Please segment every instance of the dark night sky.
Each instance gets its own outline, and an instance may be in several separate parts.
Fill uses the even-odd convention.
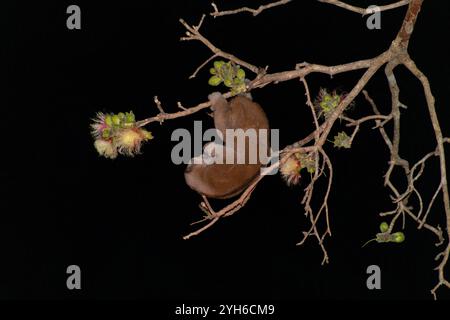
[[[156,114],[152,96],[158,95],[167,112],[175,112],[177,100],[188,107],[204,101],[213,89],[207,85],[207,68],[191,81],[186,78],[211,54],[200,42],[178,42],[184,30],[177,20],[181,17],[190,23],[197,23],[202,13],[212,11],[208,1],[128,1],[115,4],[108,2],[78,2],[82,12],[82,30],[72,32],[66,28],[68,2],[21,4],[10,2],[1,11],[1,76],[6,78],[2,98],[2,144],[0,231],[0,298],[13,299],[62,298],[97,298],[169,300],[223,300],[380,299],[431,299],[429,292],[437,280],[434,257],[438,252],[433,235],[407,220],[405,232],[407,239],[403,244],[372,244],[361,250],[362,243],[374,236],[381,221],[378,212],[393,208],[382,178],[387,168],[388,154],[378,132],[364,125],[351,150],[329,151],[335,170],[330,206],[333,236],[325,241],[331,260],[329,265],[321,266],[322,253],[313,238],[302,247],[295,246],[309,225],[300,203],[304,183],[294,188],[286,187],[278,175],[264,179],[244,209],[189,242],[180,238],[192,230],[188,224],[202,217],[198,207],[200,198],[184,184],[183,167],[172,165],[170,158],[172,130],[180,127],[192,129],[194,120],[204,120],[204,126],[213,126],[205,112],[148,127],[156,138],[143,147],[143,154],[131,159],[122,157],[113,161],[97,157],[89,131],[90,120],[97,111],[112,112],[134,110],[139,119]],[[220,48],[258,66],[269,66],[270,72],[292,69],[299,61],[333,65],[376,56],[388,48],[399,29],[406,7],[382,13],[382,30],[368,30],[361,16],[332,6],[310,0],[298,1],[253,17],[249,14],[206,20],[202,28],[204,35]],[[425,1],[411,43],[410,54],[431,81],[444,134],[450,136],[449,49],[445,44],[450,22],[449,1]],[[255,90],[252,97],[265,108],[272,128],[280,128],[280,146],[289,144],[307,135],[313,126],[300,81],[291,81]],[[402,66],[396,70],[401,91],[400,100],[410,107],[403,114],[401,154],[413,163],[435,147],[424,98],[418,82]],[[350,90],[363,72],[359,71],[333,77],[316,74],[307,77],[313,95],[322,87]],[[384,113],[388,112],[390,99],[384,73],[380,70],[366,87]],[[437,162],[432,162],[419,186],[428,202],[437,184]],[[82,272],[82,291],[74,292],[66,289],[66,267],[72,264],[80,265]],[[366,267],[372,264],[380,265],[382,272],[382,290],[369,291],[366,287]],[[367,115],[371,106],[359,95],[351,117]],[[430,222],[444,226],[442,206],[436,206],[430,216]],[[450,298],[450,290],[441,289],[440,298]]]

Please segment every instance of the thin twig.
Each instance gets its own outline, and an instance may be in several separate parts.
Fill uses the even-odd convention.
[[[248,12],[253,14],[253,16],[257,16],[259,14],[263,11],[274,7],[283,5],[288,3],[292,1],[293,0],[280,0],[275,2],[274,2],[264,5],[260,5],[257,9],[253,9],[248,7],[244,7],[232,10],[220,11],[215,3],[211,3],[212,7],[213,7],[214,11],[209,14],[214,17],[214,18],[227,15],[231,15],[244,12]]]

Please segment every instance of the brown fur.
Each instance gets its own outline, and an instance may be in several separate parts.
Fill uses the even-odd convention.
[[[195,191],[210,198],[226,199],[238,195],[259,175],[262,164],[259,158],[256,164],[249,164],[248,154],[246,153],[245,164],[191,164],[186,168],[185,175],[186,183]],[[241,129],[245,130],[250,128],[259,129],[269,129],[268,119],[260,105],[243,96],[238,96],[232,99],[230,103],[219,93],[214,93],[209,96],[212,106],[215,127],[223,133],[224,137],[225,146],[228,146],[225,136],[225,129]],[[248,139],[246,136],[246,151],[248,151]]]

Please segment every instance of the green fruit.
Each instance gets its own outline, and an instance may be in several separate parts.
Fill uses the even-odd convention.
[[[380,227],[380,231],[383,233],[387,232],[389,228],[389,226],[386,222],[382,222],[379,227]]]
[[[223,80],[219,77],[217,76],[213,76],[209,79],[208,84],[212,86],[216,86],[219,85],[222,81]]]
[[[397,232],[393,234],[392,235],[392,241],[398,243],[400,243],[404,241],[405,240],[405,236],[403,232]]]

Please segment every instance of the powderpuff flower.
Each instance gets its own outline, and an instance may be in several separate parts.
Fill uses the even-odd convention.
[[[107,158],[113,159],[117,157],[117,150],[116,148],[111,141],[106,140],[102,139],[99,139],[95,140],[94,145],[99,155],[103,156]]]
[[[281,166],[280,171],[283,178],[289,186],[290,185],[296,185],[299,183],[301,175],[300,176],[300,171],[302,168],[300,160],[296,157],[294,156],[290,156]]]
[[[143,129],[137,128],[130,128],[121,130],[120,130],[114,140],[117,147],[119,153],[129,156],[133,156],[140,153],[140,149],[143,142],[152,139],[153,137],[151,133]]]
[[[97,113],[96,117],[91,125],[91,133],[95,140],[94,145],[99,155],[112,159],[116,158],[119,153],[124,155],[131,156],[140,153],[140,149],[143,142],[153,138],[152,133],[136,126],[135,116],[132,111],[124,113],[112,114]]]

